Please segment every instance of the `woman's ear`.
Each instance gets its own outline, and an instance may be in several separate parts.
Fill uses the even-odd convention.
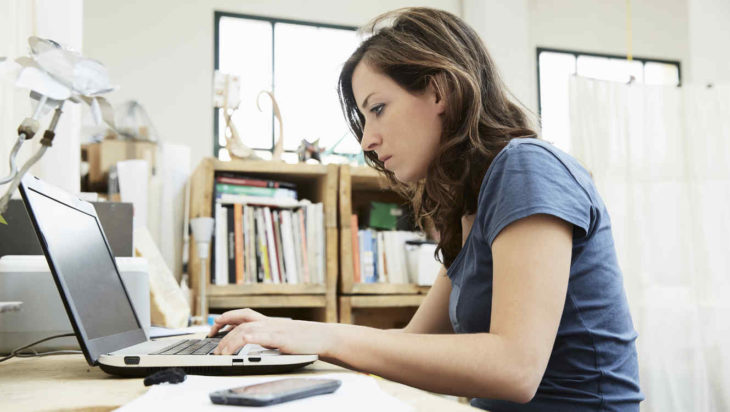
[[[440,86],[438,82],[431,76],[429,79],[429,86],[428,84],[429,93],[432,94],[434,103],[437,107],[437,114],[442,114],[446,109],[446,103],[445,94],[443,90]]]

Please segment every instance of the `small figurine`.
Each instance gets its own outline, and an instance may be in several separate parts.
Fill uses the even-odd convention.
[[[319,147],[319,139],[311,143],[304,139],[303,138],[297,150],[299,162],[307,163],[306,160],[313,159],[322,164],[322,160],[320,154],[326,150]]]

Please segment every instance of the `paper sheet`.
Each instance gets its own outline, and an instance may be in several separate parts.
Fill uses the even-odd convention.
[[[294,377],[329,378],[342,380],[342,386],[334,393],[306,398],[266,407],[251,407],[223,405],[216,405],[211,402],[208,394],[213,391],[264,382],[282,378],[278,376],[213,377],[189,375],[184,383],[176,384],[165,384],[153,386],[147,393],[117,410],[124,412],[158,410],[224,411],[233,412],[250,410],[254,411],[315,411],[319,412],[332,411],[413,411],[411,406],[383,391],[372,377],[350,373],[335,373],[316,375],[290,375]]]
[[[140,227],[147,227],[148,189],[149,178],[148,177],[148,164],[146,160],[125,160],[117,163],[117,168],[121,200],[124,202],[130,202],[134,204],[134,213],[133,224],[135,228]]]

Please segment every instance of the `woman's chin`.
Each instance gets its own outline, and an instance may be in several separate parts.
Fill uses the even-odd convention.
[[[398,181],[405,184],[417,182],[418,178],[412,174],[408,173],[403,173],[402,171],[394,170],[393,169],[394,176]]]

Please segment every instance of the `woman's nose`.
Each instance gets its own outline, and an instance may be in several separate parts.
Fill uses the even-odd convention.
[[[367,128],[363,128],[363,136],[361,142],[361,146],[364,151],[370,151],[374,150],[380,144],[382,139],[378,135]]]

